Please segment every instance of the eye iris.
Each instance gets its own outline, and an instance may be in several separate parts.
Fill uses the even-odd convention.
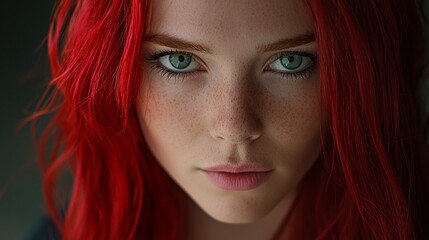
[[[301,65],[302,61],[302,57],[298,55],[286,55],[281,58],[281,63],[284,67],[289,69],[292,70],[296,69]]]
[[[191,62],[192,58],[191,57],[186,55],[187,54],[172,54],[169,56],[169,60],[171,64],[171,65],[178,69],[183,69],[189,66]]]

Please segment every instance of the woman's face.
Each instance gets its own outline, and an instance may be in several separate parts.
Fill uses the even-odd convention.
[[[299,0],[222,0],[210,1],[188,0],[158,0],[153,2],[151,19],[144,44],[143,78],[137,102],[137,111],[142,131],[148,145],[160,164],[191,199],[213,218],[226,223],[244,223],[253,222],[265,216],[281,202],[288,198],[292,198],[300,181],[316,160],[320,153],[319,127],[323,117],[319,110],[319,81],[315,55],[317,51],[311,19]]]

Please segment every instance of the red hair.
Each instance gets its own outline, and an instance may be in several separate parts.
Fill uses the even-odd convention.
[[[428,168],[423,136],[415,97],[422,70],[418,67],[424,46],[421,23],[417,16],[415,2],[408,0],[364,0],[354,1],[334,0],[328,1],[315,0],[306,2],[314,21],[323,106],[327,117],[326,125],[321,126],[322,151],[320,159],[302,182],[301,191],[291,215],[294,239],[407,239],[429,237],[422,224],[428,221]],[[135,99],[143,77],[141,71],[141,47],[146,27],[146,19],[149,13],[149,0],[117,0],[105,1],[83,0],[62,0],[57,5],[48,37],[48,45],[52,76],[50,85],[31,119],[53,112],[52,119],[40,139],[40,161],[44,175],[44,191],[49,211],[62,234],[63,239],[155,239],[179,239],[183,237],[184,207],[182,193],[157,163],[143,139],[135,111]],[[55,183],[67,164],[71,169],[74,179],[68,206],[57,206]],[[55,143],[48,159],[44,153],[51,137]],[[60,216],[58,208],[64,209],[64,217]],[[282,227],[275,236],[281,236]]]
[[[312,213],[301,216],[301,231],[295,239],[421,239],[429,237],[428,232],[422,224],[427,223],[429,213],[426,205],[428,190],[428,160],[423,143],[422,127],[418,121],[416,95],[418,82],[422,76],[422,67],[418,65],[426,63],[419,56],[427,50],[422,40],[422,28],[417,15],[415,1],[366,0],[350,1],[334,0],[330,1],[314,0],[306,2],[313,16],[317,43],[323,106],[327,117],[327,128],[322,139],[322,153],[323,167],[313,192],[304,193],[306,200],[300,202],[302,208],[311,208]],[[314,232],[302,228],[310,226],[316,226]],[[316,184],[315,180],[307,184]],[[300,210],[298,205],[296,211]]]

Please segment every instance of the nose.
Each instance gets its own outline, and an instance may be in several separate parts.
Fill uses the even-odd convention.
[[[211,119],[211,126],[210,132],[211,136],[217,140],[224,141],[236,144],[237,143],[250,142],[255,140],[261,136],[262,126],[261,119],[257,116],[259,106],[257,100],[256,91],[255,86],[248,82],[244,81],[230,80],[226,79],[225,81],[219,82],[219,86],[215,88],[211,103],[209,108]]]

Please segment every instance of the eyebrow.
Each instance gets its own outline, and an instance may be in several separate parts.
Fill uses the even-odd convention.
[[[312,33],[307,33],[299,35],[298,35],[292,38],[286,38],[270,44],[262,45],[258,45],[257,49],[262,52],[275,51],[287,49],[307,44],[311,43],[315,41],[315,35]]]
[[[144,41],[153,43],[168,47],[173,48],[184,50],[192,50],[211,54],[214,51],[207,46],[202,45],[185,40],[172,36],[168,34],[153,34],[145,36]],[[307,33],[299,35],[292,38],[285,38],[270,44],[265,44],[257,46],[258,51],[262,52],[275,51],[282,50],[299,46],[311,43],[315,41],[315,37],[313,33]]]

